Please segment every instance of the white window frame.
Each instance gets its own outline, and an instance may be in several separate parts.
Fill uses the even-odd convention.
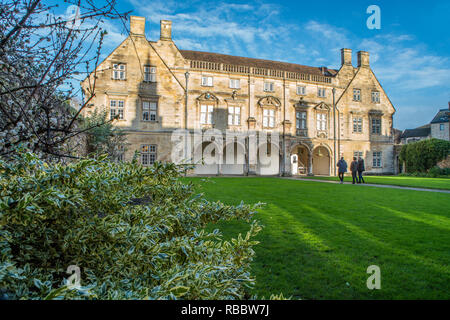
[[[142,121],[147,122],[156,122],[157,120],[158,103],[155,101],[151,101],[145,100],[143,101],[142,102]]]
[[[265,81],[264,84],[264,92],[274,92],[274,87],[275,89],[274,82]]]
[[[269,108],[263,108],[263,127],[266,128],[275,128],[275,109]]]
[[[201,84],[202,86],[211,87],[213,86],[213,78],[214,77],[210,76],[203,75],[202,77]]]
[[[317,130],[320,131],[326,131],[327,129],[327,123],[328,117],[327,113],[319,112],[321,113],[317,113],[316,118],[316,122]]]
[[[229,106],[228,109],[228,125],[233,126],[231,125],[237,126],[241,124],[241,107],[239,106]]]
[[[229,83],[229,87],[232,89],[240,89],[240,79],[228,79],[230,80]]]
[[[378,91],[372,91],[372,95],[370,96],[372,96],[371,101],[372,99],[372,103],[380,103],[380,92]]]
[[[156,67],[152,66],[150,66],[146,65],[145,67],[144,65],[144,81],[147,82],[156,82]]]
[[[208,104],[201,104],[200,107],[200,124],[205,125],[211,125],[214,123],[213,121],[214,105]]]
[[[353,91],[353,101],[360,102],[361,102],[361,90],[359,89],[354,88]]]
[[[113,69],[112,79],[115,80],[126,80],[126,65],[122,63],[115,63],[114,62],[112,70]]]
[[[296,91],[297,95],[306,95],[306,86],[297,85],[297,89]]]
[[[153,163],[157,161],[157,145],[153,144],[149,144],[151,145],[141,145],[141,165],[144,166],[149,166],[155,164]]]
[[[352,121],[353,127],[353,133],[362,133],[363,129],[363,119],[360,117],[353,117],[353,123]]]
[[[118,120],[124,120],[124,114],[125,104],[125,100],[115,99],[110,99],[110,119],[112,120],[117,114],[119,115]]]
[[[358,157],[362,157],[360,158],[364,159],[364,155],[362,151],[354,151],[353,153],[353,157],[356,157],[358,160]]]
[[[372,164],[373,168],[381,168],[382,166],[382,152],[380,151],[375,151],[374,153],[373,151]]]

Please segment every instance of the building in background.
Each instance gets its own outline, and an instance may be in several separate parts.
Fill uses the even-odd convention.
[[[89,108],[83,111],[87,115],[95,108],[102,108],[108,111],[111,117],[117,118],[114,123],[128,133],[129,148],[123,159],[130,160],[136,150],[141,151],[141,164],[149,165],[156,161],[170,161],[172,149],[171,133],[177,129],[199,130],[203,133],[207,129],[229,130],[236,133],[263,132],[265,140],[277,132],[280,137],[279,143],[274,149],[263,141],[258,141],[259,148],[265,148],[276,159],[267,165],[258,158],[256,164],[249,161],[250,142],[247,138],[244,143],[224,141],[217,157],[225,157],[229,147],[235,151],[235,157],[244,160],[234,165],[198,165],[194,172],[198,174],[277,175],[305,174],[324,175],[334,175],[337,158],[343,156],[348,162],[355,156],[362,156],[365,160],[367,172],[374,174],[389,174],[395,172],[394,151],[393,116],[395,109],[370,66],[368,52],[362,51],[357,52],[357,67],[352,65],[352,49],[341,49],[341,65],[339,70],[281,62],[194,51],[180,50],[172,39],[172,22],[165,20],[161,21],[161,32],[159,41],[148,41],[145,36],[145,18],[132,16],[130,22],[130,35],[96,68],[96,93]],[[192,146],[193,153],[202,155],[203,151],[216,142],[206,136],[204,141]],[[81,84],[85,91],[93,81],[94,72]]]

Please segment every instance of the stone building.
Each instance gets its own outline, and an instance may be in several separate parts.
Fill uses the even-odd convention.
[[[200,130],[205,136],[199,143],[191,142],[192,154],[201,154],[211,144],[217,145],[217,141],[206,135],[206,129],[229,130],[236,133],[257,133],[256,145],[247,136],[242,143],[234,140],[222,142],[215,156],[224,157],[229,148],[235,151],[235,157],[242,160],[232,164],[199,164],[194,171],[198,174],[236,174],[283,175],[300,174],[333,175],[339,155],[350,161],[354,155],[364,157],[367,171],[373,174],[388,174],[394,172],[393,116],[395,109],[370,67],[368,52],[361,51],[357,52],[357,67],[352,66],[352,49],[341,49],[341,64],[340,70],[212,53],[182,50],[177,47],[171,36],[172,21],[161,21],[160,40],[150,41],[145,38],[145,18],[132,16],[130,20],[130,34],[98,67],[95,73],[97,78],[94,97],[84,112],[89,113],[95,108],[105,108],[112,117],[119,118],[113,122],[127,132],[130,146],[123,156],[125,160],[130,160],[137,149],[141,152],[141,161],[145,166],[156,160],[170,162],[173,148],[172,133],[177,129]],[[273,160],[268,165],[257,156],[256,162],[250,160],[251,149],[266,148]],[[93,80],[94,72],[81,84],[85,91]],[[278,143],[272,148],[273,143],[264,143],[279,135]]]

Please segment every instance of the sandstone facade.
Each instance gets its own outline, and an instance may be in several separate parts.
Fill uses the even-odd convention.
[[[130,145],[124,156],[125,160],[131,159],[136,150],[144,151],[140,158],[144,165],[156,161],[171,161],[173,147],[172,132],[177,129],[199,130],[204,133],[206,129],[229,130],[240,133],[268,133],[269,137],[279,133],[278,147],[269,151],[275,160],[268,166],[261,163],[258,156],[255,164],[249,155],[254,147],[252,140],[247,138],[242,142],[222,143],[218,156],[223,158],[227,148],[233,148],[244,160],[234,165],[199,165],[195,173],[281,175],[302,174],[333,175],[338,156],[343,156],[349,163],[355,154],[364,157],[367,171],[374,174],[395,173],[394,163],[393,116],[395,109],[370,67],[369,53],[362,51],[357,53],[358,61],[356,68],[352,64],[352,50],[341,49],[342,64],[339,70],[223,55],[219,54],[180,50],[171,38],[171,21],[161,21],[161,38],[157,41],[148,41],[145,36],[145,19],[141,17],[131,17],[130,34],[98,67],[82,84],[85,92],[96,75],[95,96],[84,112],[89,113],[95,108],[102,108],[120,117],[113,123],[127,131]],[[192,152],[201,154],[208,144],[204,142],[192,143]]]

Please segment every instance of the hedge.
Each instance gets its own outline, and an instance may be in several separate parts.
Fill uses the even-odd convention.
[[[250,264],[254,255],[253,247],[258,243],[253,239],[262,227],[252,218],[260,204],[251,206],[243,204],[232,206],[205,200],[201,194],[196,194],[192,184],[183,183],[179,178],[181,169],[172,164],[157,163],[151,167],[143,167],[135,161],[128,163],[114,163],[104,157],[77,161],[67,165],[45,163],[30,153],[22,153],[12,162],[0,161],[0,294],[5,299],[239,299],[250,297],[249,292],[255,281],[250,272]],[[208,223],[241,218],[250,224],[247,234],[225,242],[218,230],[207,232],[203,229]],[[76,287],[68,278],[67,269],[71,264],[81,269],[81,285]]]
[[[450,152],[450,142],[448,141],[433,138],[431,139],[427,139],[403,145],[400,153],[399,160],[406,163],[406,169],[408,173],[419,172],[426,172],[435,166],[440,161],[446,158]]]

